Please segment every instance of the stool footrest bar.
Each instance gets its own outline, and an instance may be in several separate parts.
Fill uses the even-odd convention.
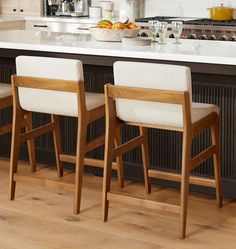
[[[14,181],[20,181],[33,184],[43,185],[49,187],[59,187],[64,189],[62,190],[70,191],[74,191],[75,189],[75,185],[72,183],[62,182],[60,178],[60,181],[57,181],[34,176],[35,175],[30,176],[19,174],[14,174],[14,178],[13,176]]]
[[[99,168],[103,168],[104,166],[104,161],[99,159],[85,158],[84,159],[84,164],[88,166],[91,166]],[[76,156],[72,155],[62,154],[59,155],[60,161],[65,162],[71,163],[75,164],[76,162]],[[117,169],[117,163],[113,162],[112,165],[112,169]]]
[[[11,124],[7,124],[5,125],[0,127],[0,136],[4,134],[8,133],[12,131],[12,125]]]
[[[149,177],[154,178],[165,180],[180,182],[181,182],[181,175],[177,173],[171,173],[158,170],[149,170],[148,173]],[[216,183],[214,179],[210,179],[202,177],[192,176],[190,176],[189,182],[194,185],[198,185],[206,187],[210,187],[214,188],[216,187]]]
[[[158,210],[165,211],[173,213],[179,214],[180,210],[180,207],[175,205],[168,204],[140,198],[123,195],[109,192],[107,195],[108,200],[125,204],[132,205],[140,206],[144,208],[148,208]]]

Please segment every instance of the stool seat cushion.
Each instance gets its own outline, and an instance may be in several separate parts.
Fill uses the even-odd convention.
[[[0,83],[0,99],[7,97],[12,95],[12,89],[11,85],[7,84]]]
[[[74,117],[78,117],[78,104],[77,97],[76,93],[72,93],[64,92],[58,95],[51,91],[37,89],[37,93],[31,89],[24,89],[26,95],[31,96],[30,98],[21,98],[21,106],[23,106],[25,110],[34,112],[47,113],[58,115],[69,116]],[[87,111],[90,111],[104,105],[104,94],[88,92],[85,93]],[[38,97],[34,99],[34,93]],[[27,93],[31,91],[31,94]]]
[[[193,102],[192,105],[192,110],[191,115],[192,123],[194,123],[200,120],[210,114],[215,112],[215,113],[219,114],[219,107],[215,105],[211,104],[209,104]]]
[[[118,118],[119,116],[119,112],[120,108],[126,112],[122,111],[121,118],[122,120],[128,122],[141,123],[150,124],[148,125],[166,126],[182,128],[183,126],[183,117],[179,114],[181,111],[181,107],[179,107],[180,112],[176,112],[176,106],[172,113],[171,111],[172,105],[166,106],[168,104],[163,104],[167,108],[165,112],[165,108],[156,109],[157,105],[156,103],[150,102],[145,105],[143,103],[141,104],[137,101],[129,101],[128,106],[126,100],[119,100],[119,104],[117,110]],[[219,113],[219,107],[215,105],[211,104],[197,103],[193,101],[191,111],[191,119],[193,124],[213,112]],[[162,103],[159,103],[160,108],[161,107]],[[147,107],[148,104],[148,109]]]

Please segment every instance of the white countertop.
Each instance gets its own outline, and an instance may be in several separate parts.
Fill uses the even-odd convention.
[[[38,21],[49,22],[74,23],[91,24],[95,24],[101,20],[103,18],[99,18],[81,17],[64,17],[46,16],[25,16],[9,15],[0,15],[0,22],[22,21]],[[113,21],[117,21],[117,19],[115,18],[111,20]]]
[[[88,34],[64,34],[44,32],[40,32],[17,30],[12,30],[10,31],[4,31],[0,32],[0,48],[8,49],[29,50],[51,52],[67,53],[87,55],[91,55],[115,57],[120,57],[144,59],[162,60],[188,62],[230,65],[236,65],[236,42],[211,41],[193,40],[181,40],[182,44],[177,45],[173,44],[173,39],[168,39],[166,45],[153,44],[150,46],[143,46],[125,45],[118,42],[100,42],[96,41]]]

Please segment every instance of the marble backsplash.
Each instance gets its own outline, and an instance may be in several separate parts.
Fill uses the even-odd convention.
[[[235,7],[236,9],[236,0],[144,0],[145,4],[145,16],[155,16],[159,15],[170,16],[193,17],[209,17],[209,11],[206,9],[209,7],[218,6],[222,3],[226,6]],[[120,11],[120,7],[123,7],[121,3],[125,0],[113,0],[114,4],[114,7],[115,15],[118,15],[119,11]],[[92,0],[92,4],[95,5],[99,5],[100,0]]]

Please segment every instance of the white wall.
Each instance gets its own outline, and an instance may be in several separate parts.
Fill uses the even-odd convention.
[[[172,16],[195,17],[209,17],[209,13],[207,9],[209,7],[215,6],[219,6],[222,2],[226,6],[236,7],[236,0],[144,0],[145,2],[145,16],[153,16],[157,15]],[[114,8],[117,15],[118,11],[119,13],[120,3],[125,0],[112,0],[114,3]],[[92,0],[92,4],[95,5],[99,5],[100,0]]]

